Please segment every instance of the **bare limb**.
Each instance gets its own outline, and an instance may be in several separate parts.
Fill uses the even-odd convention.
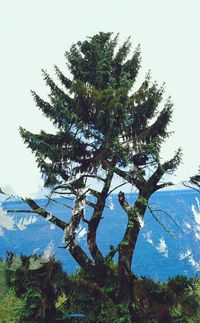
[[[44,196],[52,202],[66,207],[70,209],[71,210],[72,210],[74,209],[70,206],[66,204],[56,200],[48,196]]]
[[[175,239],[174,235],[172,235],[170,230],[165,227],[165,225],[163,225],[163,223],[155,216],[154,212],[148,204],[148,208],[150,212],[153,217],[161,226],[173,239]]]
[[[90,189],[90,193],[97,198],[99,198],[100,194],[101,193],[93,189]]]
[[[152,210],[151,208],[152,212],[161,212],[169,217],[174,224],[175,224],[182,234],[183,234],[183,232],[178,224],[169,213],[161,209],[154,209]]]
[[[167,183],[163,183],[156,185],[156,190],[157,190],[167,187],[172,186],[175,184],[171,182],[165,182]]]
[[[117,186],[113,189],[110,191],[109,192],[107,195],[108,196],[114,192],[114,191],[120,187],[121,187],[127,184],[128,183],[123,183]]]
[[[191,186],[188,184],[185,183],[187,182],[183,182],[183,185],[188,188],[192,189],[198,192],[199,193],[200,193],[200,189],[197,188],[193,186]]]
[[[38,212],[33,210],[10,210],[6,209],[5,211],[8,213],[25,213],[38,214]]]
[[[86,200],[85,199],[85,203],[89,206],[95,209],[97,207],[96,204],[91,202],[92,201]]]

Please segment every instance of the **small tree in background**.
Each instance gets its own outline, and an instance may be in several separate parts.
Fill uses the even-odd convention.
[[[196,190],[198,192],[200,192],[200,167],[199,170],[197,174],[191,177],[190,176],[190,180],[186,182],[184,182],[184,185],[189,188]]]
[[[181,160],[181,153],[178,149],[173,158],[165,162],[161,162],[160,152],[161,144],[169,135],[167,128],[172,116],[172,104],[170,99],[159,109],[163,96],[164,88],[152,83],[149,74],[137,91],[133,92],[133,88],[140,66],[140,50],[138,46],[130,57],[131,46],[130,39],[124,42],[122,46],[118,48],[118,34],[115,38],[111,33],[101,33],[71,46],[71,49],[65,54],[68,70],[72,75],[68,79],[55,65],[55,71],[61,86],[59,87],[47,73],[43,71],[44,80],[50,89],[49,102],[44,101],[33,91],[33,96],[37,105],[44,115],[52,121],[57,130],[56,134],[50,134],[43,131],[38,134],[34,134],[20,127],[20,133],[24,141],[35,155],[46,186],[51,188],[52,193],[74,196],[74,202],[69,223],[61,220],[40,207],[36,202],[29,198],[23,199],[31,208],[33,212],[39,214],[63,230],[66,247],[72,256],[85,272],[101,286],[105,285],[114,255],[118,252],[118,261],[117,265],[119,289],[115,302],[122,302],[128,305],[133,304],[133,279],[131,271],[132,259],[138,236],[150,196],[156,191],[172,183],[161,182],[165,174],[174,172]],[[123,238],[117,246],[111,246],[108,255],[103,255],[97,243],[97,232],[99,225],[102,220],[107,198],[114,189],[110,187],[116,174],[125,182],[137,187],[138,195],[134,204],[130,206],[123,191],[118,194],[119,203],[128,217],[128,222]],[[87,243],[90,255],[86,254],[79,244],[76,238],[77,231],[81,222],[87,223]],[[85,203],[92,209],[92,215],[88,216],[84,208]],[[95,196],[95,202],[91,202],[88,195]],[[96,189],[97,179],[100,184]]]

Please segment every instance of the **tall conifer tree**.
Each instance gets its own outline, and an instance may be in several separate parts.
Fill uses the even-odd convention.
[[[161,145],[169,135],[167,128],[172,116],[172,104],[170,100],[163,104],[163,108],[158,108],[163,98],[163,88],[151,82],[149,74],[139,88],[134,93],[133,88],[140,66],[140,46],[130,56],[131,46],[130,38],[126,40],[121,47],[118,47],[118,34],[115,38],[112,33],[106,33],[102,32],[86,40],[73,45],[65,55],[70,78],[66,77],[56,65],[55,71],[61,86],[56,85],[52,78],[43,70],[43,76],[50,90],[49,101],[45,101],[32,91],[36,104],[46,117],[52,121],[57,130],[56,134],[50,134],[44,131],[39,134],[34,134],[20,127],[20,133],[24,141],[36,156],[36,160],[45,181],[45,186],[50,187],[54,193],[69,194],[74,196],[74,204],[70,221],[67,223],[50,214],[31,199],[24,200],[33,210],[61,228],[64,232],[66,247],[77,262],[84,270],[89,271],[100,287],[105,284],[109,263],[117,252],[118,254],[119,291],[118,300],[131,304],[133,300],[133,281],[131,271],[132,258],[138,236],[150,196],[159,189],[172,184],[161,181],[166,173],[173,172],[179,164],[181,159],[181,150],[177,151],[172,159],[161,163],[160,151]],[[99,248],[96,237],[99,224],[102,220],[107,198],[111,191],[111,184],[115,175],[121,177],[123,181],[134,185],[138,190],[138,196],[133,206],[128,203],[125,194],[121,191],[118,196],[119,202],[128,218],[127,226],[123,237],[118,246],[111,246],[108,254],[104,256]],[[81,221],[87,222],[87,240],[90,256],[79,246],[76,238],[77,230]],[[84,204],[89,205],[93,212],[89,219],[85,213]],[[88,195],[92,195],[96,198],[94,203],[89,200]],[[97,190],[95,187],[97,179],[101,184]]]

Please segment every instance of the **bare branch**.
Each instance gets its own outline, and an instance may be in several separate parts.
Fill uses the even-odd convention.
[[[191,186],[188,184],[185,183],[187,182],[182,182],[185,187],[192,189],[198,192],[199,193],[200,193],[200,189],[197,188],[193,186]]]
[[[183,234],[183,232],[178,224],[169,213],[164,210],[160,209],[154,209],[152,210],[151,208],[152,212],[161,212],[169,217],[174,224],[175,224],[182,234]]]
[[[112,195],[112,192],[119,188],[120,187],[121,187],[127,184],[128,183],[123,183],[117,186],[108,193],[107,195],[108,197],[111,193]]]
[[[56,200],[48,196],[45,196],[49,201],[55,203],[66,207],[70,209],[71,210],[72,210],[74,209],[70,206],[66,204]]]
[[[91,222],[83,217],[82,220],[84,223],[89,224]]]
[[[33,210],[10,210],[6,209],[5,211],[8,213],[25,213],[38,214],[38,212]]]
[[[96,208],[97,208],[96,204],[91,202],[92,201],[86,200],[85,199],[85,203],[89,206],[95,209]]]
[[[174,186],[174,183],[170,182],[165,182],[167,183],[163,183],[156,185],[156,190],[157,190],[170,186]]]
[[[167,228],[166,228],[164,224],[163,226],[163,223],[155,216],[154,212],[148,204],[148,208],[150,212],[153,217],[161,226],[173,239],[175,239],[174,235],[172,235],[171,231]]]
[[[100,194],[101,193],[93,189],[90,189],[90,193],[94,196],[98,198],[99,198]]]

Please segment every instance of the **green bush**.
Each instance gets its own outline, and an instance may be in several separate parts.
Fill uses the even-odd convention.
[[[67,275],[62,270],[60,263],[56,260],[52,259],[44,263],[40,256],[28,257],[24,256],[18,257],[12,256],[12,259],[8,256],[7,263],[6,277],[8,286],[14,289],[17,297],[23,298],[24,302],[24,306],[21,313],[19,322],[29,323],[38,322],[55,322],[56,316],[56,302],[64,287]]]
[[[85,272],[81,269],[74,274],[69,276],[63,272],[60,263],[52,259],[46,263],[41,263],[41,257],[16,257],[12,255],[7,259],[7,263],[0,263],[0,286],[2,287],[0,304],[1,322],[17,322],[21,323],[48,322],[55,322],[57,317],[62,322],[67,322],[67,319],[63,319],[65,314],[78,313],[84,314],[86,318],[73,318],[73,322],[121,323],[138,322],[144,323],[180,322],[195,323],[200,322],[200,283],[198,279],[190,278],[183,276],[178,276],[174,278],[170,278],[167,282],[161,283],[145,277],[137,278],[133,276],[134,284],[134,297],[135,303],[130,306],[118,303],[118,279],[117,268],[115,264],[110,263],[107,278],[104,286],[99,286],[94,280],[93,273]]]
[[[5,262],[1,261],[0,262],[0,322],[3,323],[13,323],[18,321],[23,308],[24,304],[23,300],[17,298],[13,289],[9,289],[9,288],[6,281],[6,269],[7,267]]]
[[[24,306],[24,302],[23,300],[16,297],[15,292],[11,289],[9,289],[4,297],[1,298],[0,303],[0,322],[3,323],[14,323],[19,322],[20,316]]]

